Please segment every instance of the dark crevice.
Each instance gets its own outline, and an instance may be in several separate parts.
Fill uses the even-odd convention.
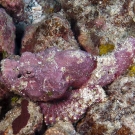
[[[70,23],[71,29],[74,35],[75,39],[77,42],[81,50],[85,51],[85,50],[80,44],[78,40],[78,38],[80,34],[80,30],[78,26],[77,25],[77,20],[73,19],[70,19]]]
[[[44,121],[43,120],[42,126],[40,130],[36,130],[34,135],[44,135],[44,134],[47,129],[47,127]]]
[[[20,74],[18,74],[17,78],[21,78],[22,75]]]
[[[15,50],[14,51],[15,55],[20,55],[21,45],[23,44],[21,44],[23,36],[24,36],[25,26],[25,24],[21,22],[17,24],[16,25],[16,33],[15,46]]]
[[[0,101],[0,106],[2,107],[0,115],[0,120],[2,120],[5,116],[5,115],[11,108],[10,104],[11,100],[10,97],[7,97],[1,100]]]
[[[1,8],[5,9],[1,4],[0,7]]]
[[[70,20],[71,29],[73,33],[75,38],[77,41],[78,43],[78,36],[80,35],[80,31],[78,26],[77,25],[77,20],[73,19]]]
[[[3,52],[0,52],[0,62],[3,58]]]

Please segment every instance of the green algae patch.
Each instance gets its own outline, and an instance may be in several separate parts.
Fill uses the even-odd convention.
[[[100,57],[102,55],[104,55],[108,53],[113,51],[115,47],[113,44],[105,43],[107,44],[101,44],[99,47],[99,53]]]
[[[130,66],[128,70],[129,77],[130,76],[135,76],[135,64],[134,64]]]

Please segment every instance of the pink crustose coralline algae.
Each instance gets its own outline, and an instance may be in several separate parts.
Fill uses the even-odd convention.
[[[22,0],[0,0],[0,5],[2,5],[9,14],[13,17],[15,21],[22,20],[22,19],[24,16],[24,1]]]
[[[15,27],[13,23],[12,18],[8,15],[4,9],[0,8],[0,52],[4,54],[4,52],[8,54],[13,54],[15,46],[15,40],[14,42],[15,38]]]

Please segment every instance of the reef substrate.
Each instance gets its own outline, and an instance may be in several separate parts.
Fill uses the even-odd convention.
[[[135,119],[135,58],[135,0],[82,0],[44,0],[0,0],[0,64],[1,68],[0,77],[0,116],[2,116],[0,123],[0,135],[75,135],[134,135]],[[8,108],[5,108],[3,102],[8,98]]]

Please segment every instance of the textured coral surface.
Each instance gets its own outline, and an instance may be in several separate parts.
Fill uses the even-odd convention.
[[[135,83],[135,0],[0,0],[0,87],[0,135],[135,135],[135,89],[134,91]]]
[[[22,20],[24,12],[24,4],[23,0],[0,0],[0,5],[2,5],[11,16],[14,17],[14,20],[19,21],[17,20]]]
[[[26,31],[22,41],[22,48],[21,52],[29,51],[33,52],[37,52],[42,51],[50,47],[55,46],[56,46],[62,49],[67,50],[65,49],[70,49],[79,48],[77,43],[73,35],[73,33],[71,30],[70,24],[69,23],[66,19],[62,13],[56,13],[58,14],[53,14],[48,18],[47,19],[43,19],[40,23],[31,25],[26,28]]]
[[[135,133],[134,126],[135,126],[134,122],[135,116],[135,101],[134,97],[135,92],[134,88],[135,82],[135,78],[127,75],[123,75],[125,76],[121,76],[117,79],[107,88],[106,87],[106,92],[108,96],[108,98],[105,102],[91,106],[85,118],[83,118],[83,120],[78,123],[77,127],[77,131],[81,134],[88,134],[92,135],[94,130],[94,132],[97,132],[95,134],[100,131],[101,134],[105,134],[104,133],[108,135],[110,134],[127,135],[134,135]],[[89,127],[91,128],[86,128]]]
[[[73,126],[70,122],[66,122],[60,121],[52,127],[46,131],[45,135],[78,135],[80,134],[76,133],[76,131],[75,131]]]
[[[134,0],[113,0],[115,1],[107,0],[82,0],[84,1],[78,0],[71,0],[73,1],[67,0],[60,0],[63,8],[66,13],[67,17],[76,21],[76,32],[78,40],[80,44],[86,51],[90,52],[95,53],[96,49],[95,46],[99,46],[102,44],[111,43],[109,44],[114,44],[116,45],[120,41],[124,39],[129,36],[135,36],[134,33],[134,29],[135,25],[134,22],[135,18],[134,11]]]
[[[13,23],[12,18],[8,15],[4,9],[0,8],[0,52],[4,54],[4,52],[8,54],[13,54],[15,46],[15,40],[14,42],[15,38],[15,27]]]
[[[28,134],[33,134],[35,130],[40,129],[42,124],[42,114],[40,112],[40,108],[34,103],[25,99],[20,99],[22,100],[18,101],[17,106],[11,110],[6,114],[5,119],[3,119],[0,123],[0,132],[4,132],[3,133],[2,135],[7,135],[16,134],[20,135],[25,134],[30,135]]]

